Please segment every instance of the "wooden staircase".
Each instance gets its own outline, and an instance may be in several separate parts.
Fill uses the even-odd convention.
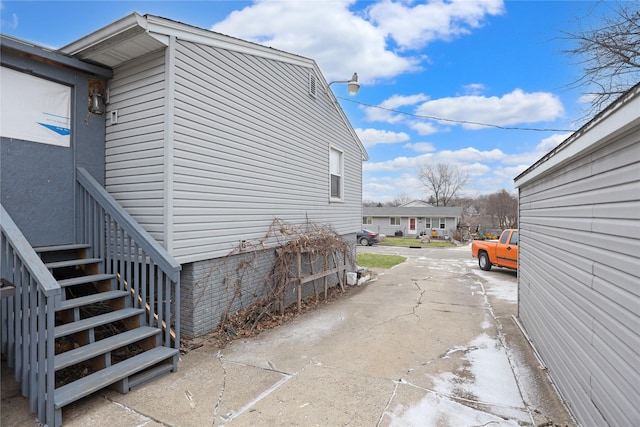
[[[33,248],[62,288],[62,302],[55,314],[55,352],[54,365],[56,374],[54,396],[56,425],[61,425],[61,408],[110,385],[123,394],[134,387],[177,369],[179,349],[162,346],[162,328],[147,326],[145,304],[135,304],[127,284],[119,283],[116,274],[104,274],[104,260],[87,257],[89,245],[77,244],[71,245]]]

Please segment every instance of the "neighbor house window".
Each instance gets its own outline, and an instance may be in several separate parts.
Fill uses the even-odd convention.
[[[390,225],[393,226],[400,226],[401,222],[399,217],[391,217],[390,220]]]
[[[425,218],[425,223],[424,228],[426,229],[430,229],[431,227],[431,218]]]
[[[441,229],[445,229],[446,227],[446,225],[445,218],[439,218],[439,228]]]
[[[372,217],[363,217],[363,221],[362,223],[366,225],[372,225],[373,221],[372,222]]]
[[[343,152],[333,148],[330,148],[330,198],[333,200],[343,200],[343,173],[344,169]]]

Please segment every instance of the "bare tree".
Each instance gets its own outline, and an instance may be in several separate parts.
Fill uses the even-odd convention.
[[[387,203],[387,206],[393,206],[395,207],[400,206],[413,200],[407,193],[401,193],[397,195],[396,195],[393,200]]]
[[[485,200],[485,212],[492,217],[494,224],[501,228],[515,228],[517,225],[518,201],[517,196],[503,189],[495,193],[488,195]]]
[[[640,1],[619,1],[615,3],[613,16],[602,17],[601,25],[597,28],[585,29],[575,33],[565,33],[565,38],[576,43],[575,47],[563,52],[578,58],[578,63],[584,67],[584,75],[574,83],[574,86],[583,88],[584,94],[592,98],[591,105],[588,115],[596,114],[613,100],[640,81]]]
[[[470,175],[461,171],[459,167],[450,164],[442,163],[433,164],[425,163],[418,167],[418,179],[432,192],[435,206],[447,206],[453,198],[454,198],[463,190],[470,178]]]

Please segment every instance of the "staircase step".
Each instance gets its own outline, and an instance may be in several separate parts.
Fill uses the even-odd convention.
[[[61,287],[73,286],[76,285],[85,284],[107,280],[110,280],[116,277],[114,274],[97,274],[93,275],[90,275],[67,279],[57,281]]]
[[[49,262],[44,265],[50,270],[52,269],[68,267],[79,266],[99,263],[103,260],[99,258],[85,258],[81,259],[74,259],[63,261]]]
[[[122,390],[126,392],[138,386],[145,384],[170,372],[174,369],[173,363],[165,363],[146,370],[137,374],[131,376],[128,381],[128,386],[129,390]]]
[[[34,249],[36,253],[56,252],[90,248],[91,246],[87,244],[68,244],[64,245],[57,245],[47,246],[35,247]]]
[[[121,380],[168,359],[175,357],[178,353],[177,349],[162,347],[157,347],[104,369],[98,371],[73,382],[56,389],[54,393],[54,405],[57,410],[79,399],[89,395]]]
[[[56,355],[54,365],[56,371],[67,367],[90,359],[113,350],[126,346],[152,336],[159,334],[161,329],[145,326],[103,339],[87,345]]]
[[[57,311],[69,309],[82,306],[128,296],[130,292],[124,291],[113,290],[115,291],[100,292],[86,296],[78,297],[66,300],[61,303],[60,307]]]
[[[144,313],[145,309],[127,308],[103,314],[91,317],[55,327],[54,333],[54,337],[57,338],[83,331],[99,326],[132,317]]]

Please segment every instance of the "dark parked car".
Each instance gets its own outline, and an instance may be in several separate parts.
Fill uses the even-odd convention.
[[[372,245],[379,242],[379,235],[372,231],[365,229],[361,229],[357,234],[357,242],[361,245],[365,246],[366,245]]]

